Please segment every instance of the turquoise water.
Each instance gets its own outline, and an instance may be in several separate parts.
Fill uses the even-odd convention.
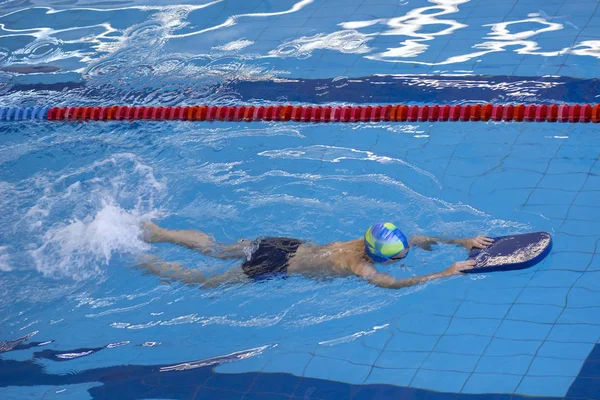
[[[49,374],[69,374],[125,365],[172,365],[240,353],[235,362],[208,361],[216,373],[277,372],[350,384],[386,384],[455,394],[486,393],[565,397],[599,338],[597,299],[600,168],[595,124],[475,123],[337,124],[137,122],[68,124],[39,122],[0,124],[0,339],[9,340],[27,335],[44,345],[2,353],[2,360],[33,361]],[[29,7],[11,1],[3,5],[0,67],[4,105],[89,104],[170,104],[225,103],[251,99],[261,104],[260,81],[327,78],[332,86],[374,74],[488,74],[537,78],[548,74],[593,79],[597,55],[595,3],[547,2],[542,6],[524,1],[488,5],[476,2],[410,2],[383,4],[300,1],[296,2],[217,2],[177,6],[86,3]],[[542,263],[528,270],[457,277],[397,291],[376,288],[354,277],[311,280],[300,277],[212,289],[187,286],[143,274],[135,265],[150,256],[216,274],[233,265],[169,245],[148,245],[140,240],[140,223],[151,218],[167,228],[204,230],[226,243],[262,235],[285,235],[319,243],[360,238],[369,224],[381,220],[395,221],[406,233],[462,236],[549,231],[554,239],[553,253]],[[467,256],[460,248],[442,246],[434,252],[413,250],[405,262],[379,268],[398,278],[436,272]],[[2,398],[89,398],[93,382],[63,385],[6,381],[1,384]],[[497,102],[528,99],[527,91],[503,90],[501,85],[484,89]],[[462,93],[448,86],[438,96],[463,101]],[[253,82],[255,90],[242,95],[234,88],[241,82]],[[62,354],[61,361],[38,354],[47,349]],[[414,102],[435,103],[438,95],[429,93]],[[319,85],[306,98],[328,91]],[[14,69],[42,65],[46,71]]]

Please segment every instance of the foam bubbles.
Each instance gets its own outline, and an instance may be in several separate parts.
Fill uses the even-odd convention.
[[[368,36],[353,30],[344,30],[327,34],[320,34],[310,37],[301,37],[284,43],[269,53],[270,56],[283,57],[307,58],[311,56],[313,51],[320,49],[336,50],[342,53],[352,53],[357,54],[368,53],[370,50],[366,42],[371,39]]]
[[[107,265],[114,253],[125,254],[139,254],[149,247],[140,239],[141,233],[140,226],[142,217],[127,212],[119,207],[112,204],[106,204],[95,216],[80,220],[76,219],[66,224],[60,224],[49,229],[44,236],[44,243],[38,249],[31,251],[37,270],[47,276],[58,277],[70,277],[77,280],[83,280],[102,273],[102,264]]]
[[[213,50],[228,52],[233,52],[241,50],[245,48],[254,44],[254,42],[249,40],[241,39],[233,41],[221,46],[217,46],[213,47]]]
[[[119,153],[81,167],[41,173],[20,182],[9,199],[19,211],[15,214],[6,216],[6,226],[12,226],[16,241],[27,241],[21,247],[27,249],[25,253],[20,253],[17,264],[9,266],[9,250],[5,247],[0,250],[1,269],[28,269],[32,265],[45,276],[56,278],[70,278],[78,281],[102,276],[111,260],[117,255],[122,256],[135,255],[146,250],[146,244],[140,239],[142,222],[159,214],[155,209],[155,200],[161,198],[165,190],[164,184],[155,178],[153,169],[137,156],[129,153]]]
[[[10,259],[8,252],[8,246],[0,246],[0,271],[8,272],[13,270],[9,263]]]

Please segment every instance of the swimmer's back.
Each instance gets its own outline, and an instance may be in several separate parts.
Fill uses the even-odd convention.
[[[324,246],[320,246],[308,243],[304,243],[299,246],[294,256],[289,260],[288,273],[293,274],[312,275],[316,276],[329,275],[341,276],[354,274],[353,269],[357,267],[363,260],[364,253],[362,239],[350,242],[335,242]]]

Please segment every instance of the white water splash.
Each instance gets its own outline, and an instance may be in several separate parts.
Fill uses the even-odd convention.
[[[216,46],[212,48],[214,50],[228,52],[233,52],[238,51],[254,44],[254,42],[249,40],[241,39],[240,39],[228,43],[224,45],[220,46]]]
[[[350,335],[344,336],[340,338],[319,342],[317,343],[320,345],[329,346],[333,346],[338,344],[350,342],[355,340],[363,336],[370,335],[381,329],[387,328],[390,324],[385,324],[381,326],[374,326],[371,330],[367,331],[361,331]]]
[[[43,193],[15,225],[14,232],[25,231],[38,240],[38,244],[28,252],[37,270],[49,277],[68,277],[78,281],[102,275],[114,255],[137,255],[150,248],[141,239],[141,223],[157,214],[153,209],[154,199],[162,195],[165,186],[154,177],[153,170],[132,154],[117,154],[108,158],[60,175],[57,179],[52,173],[37,176],[23,182]]]
[[[62,359],[73,359],[82,357],[93,353],[95,351],[89,350],[91,351],[87,351],[78,353],[71,353],[57,354],[56,357]]]
[[[271,158],[287,158],[317,160],[327,162],[337,163],[343,160],[357,160],[374,161],[383,164],[400,164],[407,167],[420,174],[432,180],[441,189],[441,185],[434,175],[420,168],[401,159],[378,155],[370,151],[366,151],[349,148],[335,146],[317,145],[303,147],[264,151],[258,154],[259,155]]]
[[[8,246],[0,246],[0,271],[2,271],[7,272],[12,271],[12,267],[10,265],[10,257],[8,253]]]
[[[301,37],[293,40],[287,41],[268,53],[268,56],[286,58],[286,57],[307,58],[311,56],[313,51],[321,49],[334,50],[342,53],[355,54],[361,54],[370,52],[372,50],[367,46],[367,42],[372,38],[353,30],[345,30],[327,34],[320,34],[310,37]]]
[[[108,265],[114,253],[127,254],[140,254],[150,247],[141,240],[140,217],[127,212],[119,207],[111,204],[105,204],[103,208],[93,217],[82,220],[76,219],[67,224],[63,224],[50,228],[43,237],[44,244],[30,253],[35,262],[36,269],[47,276],[67,276],[78,280],[87,279],[102,272],[101,264]]]
[[[177,371],[182,371],[186,370],[232,362],[252,357],[261,354],[266,350],[273,347],[273,345],[266,345],[246,350],[236,352],[221,356],[213,357],[197,361],[183,363],[160,368],[160,372]]]

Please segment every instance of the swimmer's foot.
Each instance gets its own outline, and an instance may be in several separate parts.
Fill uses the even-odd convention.
[[[149,221],[142,224],[142,238],[145,242],[150,243],[155,243],[163,241],[162,228]]]

